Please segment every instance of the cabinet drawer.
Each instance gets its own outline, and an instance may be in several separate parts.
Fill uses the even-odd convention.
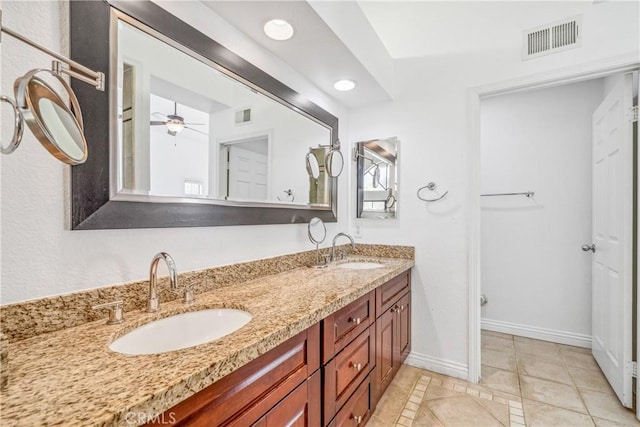
[[[379,316],[392,306],[402,294],[408,291],[411,283],[410,270],[407,270],[376,289],[376,315]]]
[[[331,427],[347,427],[364,426],[371,415],[372,407],[372,394],[370,376],[368,376],[359,386],[351,397],[329,425]]]
[[[326,363],[357,336],[369,327],[375,320],[374,308],[375,292],[373,291],[326,317],[322,323],[323,346],[322,351],[322,363]]]
[[[255,427],[280,427],[284,426],[293,427],[316,427],[320,425],[320,417],[321,407],[320,402],[321,384],[320,371],[315,371],[317,372],[299,386],[283,399],[275,405],[267,399],[262,401],[250,411],[243,414],[239,417],[235,419],[231,426],[238,427],[242,427],[252,425]],[[256,417],[266,412],[257,422],[253,423]]]
[[[167,416],[171,416],[175,421],[174,425],[205,426],[224,426],[233,425],[236,419],[248,413],[256,414],[251,423],[255,422],[266,413],[255,410],[258,406],[269,408],[279,402],[319,368],[319,323],[310,328],[226,376],[220,380],[166,411]]]
[[[324,420],[331,420],[339,409],[344,405],[364,378],[368,376],[375,366],[375,325],[373,325],[356,338],[339,353],[327,364],[323,367],[324,387]]]

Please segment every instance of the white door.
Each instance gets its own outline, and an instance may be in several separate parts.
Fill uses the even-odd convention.
[[[630,117],[632,102],[632,77],[629,73],[624,79],[606,98],[593,114],[593,242],[594,246],[592,278],[593,282],[592,301],[592,349],[593,355],[623,405],[627,407],[632,407],[632,208],[633,193],[632,124]]]
[[[267,171],[267,156],[263,154],[248,150],[234,145],[229,145],[229,173],[228,178],[229,182],[228,197],[235,199],[248,200],[267,200],[267,180],[268,176]]]

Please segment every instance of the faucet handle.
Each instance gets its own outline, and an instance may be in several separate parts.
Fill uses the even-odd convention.
[[[109,309],[109,317],[107,321],[107,325],[112,325],[119,324],[124,322],[123,309],[123,300],[118,301],[110,302],[96,305],[91,308],[95,310],[105,309]]]
[[[331,260],[331,255],[329,254],[324,254],[323,257],[325,266],[326,265],[328,265]]]
[[[184,292],[183,303],[186,304],[192,304],[194,301],[194,295],[192,289],[188,288],[186,288]]]

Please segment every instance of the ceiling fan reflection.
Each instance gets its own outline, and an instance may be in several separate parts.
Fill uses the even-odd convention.
[[[205,135],[209,135],[204,132],[188,126],[187,125],[193,126],[206,125],[203,123],[185,123],[184,118],[181,116],[177,115],[177,102],[174,102],[174,114],[165,115],[161,113],[153,113],[152,116],[160,116],[164,119],[161,121],[150,121],[150,126],[158,126],[163,125],[167,127],[167,133],[172,136],[175,136],[179,133],[186,129],[195,132]]]

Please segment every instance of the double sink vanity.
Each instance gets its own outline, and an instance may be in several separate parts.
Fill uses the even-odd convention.
[[[270,265],[280,265],[280,272],[265,269],[263,275],[256,274],[261,261],[247,263],[249,275],[238,274],[229,282],[205,292],[196,284],[195,302],[187,305],[179,298],[161,303],[159,312],[147,313],[145,307],[125,311],[123,323],[107,325],[106,318],[13,341],[9,344],[8,387],[1,393],[2,407],[0,425],[140,425],[144,424],[187,425],[364,425],[379,398],[410,350],[410,271],[414,264],[412,248],[400,247],[403,253],[367,251],[367,245],[358,245],[358,250],[348,259],[334,263],[323,269],[308,268],[303,264],[314,256],[312,252],[276,258]],[[178,345],[173,349],[144,347],[154,334],[152,327],[143,339],[132,340],[144,354],[131,355],[131,348],[109,348],[116,342],[141,331],[156,321],[173,321],[174,337],[164,330],[160,340]],[[205,326],[220,313],[223,327],[230,326],[231,318],[243,312],[251,319],[222,337],[197,345],[179,343],[214,327]],[[127,287],[132,284],[124,284],[121,293],[127,307]],[[12,312],[10,307],[4,306],[3,323]],[[148,283],[139,282],[136,289],[145,293]],[[168,280],[160,279],[159,288],[168,288]],[[43,301],[42,310],[54,302]],[[45,316],[33,324],[48,321]],[[201,316],[214,316],[203,322]]]

